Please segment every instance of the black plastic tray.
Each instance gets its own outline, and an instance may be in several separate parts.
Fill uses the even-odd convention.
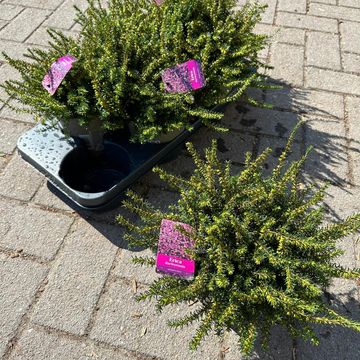
[[[147,144],[143,145],[130,143],[126,134],[107,137],[105,141],[105,159],[89,159],[89,152],[81,139],[64,137],[60,129],[50,129],[40,124],[31,129],[18,139],[18,150],[23,159],[28,162],[41,172],[46,175],[48,179],[57,189],[81,208],[91,210],[104,210],[119,202],[124,190],[153,167],[169,158],[189,136],[201,126],[201,120],[195,122],[191,131],[185,130],[169,143],[161,144]],[[214,109],[220,113],[224,107],[220,106]]]

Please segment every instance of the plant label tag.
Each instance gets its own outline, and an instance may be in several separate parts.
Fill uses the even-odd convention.
[[[186,232],[190,233],[192,229],[190,225],[169,220],[163,219],[161,223],[157,257],[156,260],[156,268],[157,272],[180,277],[190,280],[194,279],[195,265],[195,261],[192,260],[186,252],[186,249],[191,249],[195,243],[187,236],[181,233],[178,229],[180,225]]]
[[[165,1],[163,0],[153,0],[158,6],[163,5],[161,4]]]
[[[61,57],[54,62],[45,76],[42,82],[43,87],[53,96],[58,88],[65,77],[72,67],[74,62],[78,61],[74,56],[70,55],[65,56]]]
[[[184,93],[195,90],[199,89],[205,86],[206,82],[202,70],[201,63],[197,60],[190,60],[184,63],[179,64],[171,68],[165,69],[162,73],[162,80],[165,85],[165,91],[172,93]]]

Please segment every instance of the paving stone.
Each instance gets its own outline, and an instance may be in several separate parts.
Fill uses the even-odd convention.
[[[359,21],[360,15],[360,9],[350,8],[346,7],[329,5],[317,3],[311,3],[309,7],[309,14],[313,15],[339,19],[355,21]]]
[[[30,46],[24,43],[14,42],[16,41],[6,40],[0,39],[0,46],[1,50],[5,52],[8,55],[13,58],[21,59],[25,59],[23,55]],[[4,55],[0,54],[0,60],[6,61],[5,60]]]
[[[324,90],[347,93],[349,94],[360,95],[360,76],[358,75],[322,69],[311,67],[306,68],[305,82],[308,87],[317,89]]]
[[[7,21],[1,20],[0,21],[0,30],[4,28],[8,23]]]
[[[46,268],[36,263],[18,258],[10,258],[3,254],[0,254],[0,309],[1,313],[0,320],[0,358],[4,353],[8,341],[13,337],[18,326],[23,316],[26,312],[34,299],[34,296],[40,283],[43,279],[46,273]]]
[[[336,5],[338,0],[316,0],[317,3],[331,4]]]
[[[258,150],[258,156],[267,148],[271,148],[272,152],[266,160],[263,167],[265,175],[270,175],[273,169],[277,166],[278,160],[280,156],[284,150],[288,140],[284,139],[273,138],[261,137]],[[300,143],[294,143],[292,147],[291,153],[289,155],[287,162],[289,165],[293,161],[299,160],[303,154],[302,153],[302,149]],[[301,132],[299,128],[299,136]]]
[[[122,249],[119,255],[119,260],[113,272],[113,276],[114,275],[131,280],[135,279],[138,283],[147,284],[151,284],[154,280],[158,279],[161,275],[157,274],[154,268],[139,265],[132,262],[133,257],[137,257],[146,256],[156,259],[156,254],[152,253],[152,251],[148,249],[139,251],[131,251],[126,249]]]
[[[238,340],[238,336],[233,332],[227,333],[223,347],[223,348],[228,350],[225,353],[225,360],[243,360],[247,359],[252,360],[286,360],[291,359],[292,347],[292,342],[290,338],[285,329],[279,326],[275,326],[271,332],[268,351],[266,351],[262,348],[259,340],[256,340],[253,354],[247,358],[242,356],[239,350]]]
[[[51,41],[51,38],[47,32],[47,28],[45,27],[39,27],[26,41],[27,43],[39,45],[44,46],[49,46],[48,42]],[[74,31],[62,30],[62,33],[67,36],[72,37],[74,38],[78,36],[78,33]]]
[[[3,20],[10,21],[18,14],[23,10],[23,7],[9,4],[0,4],[0,19]]]
[[[74,210],[68,205],[69,203],[63,201],[63,198],[60,198],[50,190],[47,182],[45,182],[40,188],[37,192],[33,200],[34,203],[37,204],[45,206],[50,208],[73,212]]]
[[[64,215],[26,206],[21,206],[8,202],[0,201],[2,209],[6,212],[2,215],[2,222],[1,226],[7,230],[5,234],[0,238],[0,246],[10,250],[22,251],[26,254],[37,256],[45,260],[52,260],[57,252],[74,219]]]
[[[358,40],[360,36],[360,23],[356,22],[347,22],[345,21],[340,24],[341,42],[342,51],[346,51],[356,53],[360,53],[360,44]]]
[[[0,177],[0,194],[5,196],[10,197],[21,200],[27,201],[31,199],[39,187],[41,183],[43,178],[41,174],[17,155],[15,155],[11,160],[4,170]]]
[[[18,16],[4,29],[0,33],[0,38],[10,40],[22,42],[28,38],[34,30],[43,23],[50,13],[48,10],[44,10],[31,8],[27,8]],[[31,21],[27,21],[30,17]]]
[[[262,34],[271,36],[270,42],[288,43],[293,44],[304,45],[305,39],[305,30],[293,28],[287,28],[279,27],[267,24],[259,23],[255,26],[254,32],[258,34]]]
[[[87,0],[66,0],[49,18],[44,24],[44,26],[54,27],[55,28],[68,29],[68,30],[72,27],[74,23],[74,19],[76,15],[76,12],[74,8],[75,4],[80,10],[85,10],[87,6]]]
[[[31,0],[31,6],[37,8],[54,10],[64,1],[62,0]],[[15,3],[19,5],[26,6],[24,7],[29,6],[29,0],[9,0],[6,2],[11,3]]]
[[[168,191],[155,188],[151,188],[145,199],[157,209],[159,209],[164,212],[166,213],[169,206],[176,203],[176,202],[179,198],[179,197],[178,193]]]
[[[281,89],[266,91],[265,101],[277,108],[311,114],[317,114],[325,116],[333,116],[339,118],[343,118],[344,114],[343,95],[322,91],[284,87]]]
[[[139,303],[135,301],[131,283],[127,283],[121,280],[116,280],[110,287],[101,300],[93,328],[90,333],[91,338],[130,350],[140,351],[151,356],[158,356],[164,359],[185,359],[189,360],[194,359],[211,360],[216,359],[219,351],[219,341],[211,336],[206,338],[196,353],[188,351],[188,344],[194,332],[194,326],[180,330],[171,329],[167,325],[167,321],[176,318],[183,316],[194,309],[186,305],[176,306],[164,309],[162,313],[158,314],[154,308],[154,302]]]
[[[121,235],[121,228],[99,224],[97,228],[88,224],[83,220],[78,220],[73,231],[67,238],[63,248],[52,267],[49,277],[49,282],[35,309],[32,320],[36,323],[80,335],[84,334],[92,313],[107,277],[115,256],[116,248],[111,242],[116,242]]]
[[[0,117],[26,122],[32,124],[36,122],[32,114],[25,112],[18,112],[14,110],[13,110],[5,105],[1,110],[0,113]],[[9,101],[9,104],[17,109],[21,110],[22,109],[26,109],[26,107],[21,104],[17,101],[13,99]]]
[[[9,359],[14,360],[33,360],[37,359],[56,360],[68,360],[72,359],[83,360],[97,359],[106,360],[127,360],[136,359],[125,351],[105,348],[90,341],[82,340],[81,341],[65,337],[60,337],[56,334],[47,333],[46,331],[30,327],[23,333],[16,347],[11,354]]]
[[[233,130],[223,133],[219,133],[204,127],[191,137],[190,140],[199,151],[201,154],[203,149],[210,147],[213,140],[217,140],[218,154],[219,159],[226,160],[240,164],[244,163],[246,151],[253,152],[253,149],[255,140],[254,136],[237,132]],[[252,130],[244,127],[242,129]]]
[[[306,122],[305,126],[306,138],[306,146],[314,146],[313,150],[310,154],[305,165],[305,172],[309,175],[313,182],[317,183],[325,180],[331,183],[345,185],[349,183],[348,174],[349,170],[346,149],[345,127],[343,121],[322,118],[318,117],[309,117]]]
[[[184,178],[189,178],[192,174],[195,167],[194,163],[191,157],[183,155],[178,155],[175,159],[166,163],[159,165],[159,167],[172,174],[180,176]],[[159,187],[167,188],[168,184],[162,180],[160,178],[158,174],[153,172],[154,171],[150,171],[141,178],[141,182],[151,185],[155,185]]]
[[[338,29],[337,20],[333,19],[321,18],[309,15],[295,14],[284,12],[279,11],[277,15],[276,21],[276,25],[313,30],[326,32],[337,33]]]
[[[291,12],[301,13],[305,14],[306,13],[307,5],[307,1],[305,0],[290,1],[288,0],[279,0],[277,9],[280,11],[284,11]]]
[[[281,111],[251,107],[247,107],[244,114],[240,121],[234,121],[233,126],[234,129],[238,129],[244,131],[251,131],[251,132],[281,137],[288,137],[294,127],[300,119],[298,114],[291,112]]]
[[[304,55],[304,51],[303,47],[287,44],[274,43],[271,47],[271,61],[270,63],[274,68],[268,72],[272,78],[290,84],[294,86],[303,86],[303,77]]]
[[[267,7],[263,15],[262,14],[261,22],[265,23],[269,23],[272,24],[274,20],[276,10],[276,6],[277,0],[267,0],[265,1],[261,1],[262,3],[266,3]]]
[[[360,73],[360,54],[347,53],[343,53],[342,57],[343,61],[343,67],[345,71],[352,72]]]
[[[358,0],[337,0],[339,1],[339,5],[343,6],[347,6],[351,7],[360,8],[360,4]]]
[[[307,64],[315,66],[329,68],[335,70],[340,70],[341,68],[340,54],[339,41],[339,35],[335,34],[314,32],[308,32],[307,37],[307,45],[306,50]]]
[[[360,185],[360,132],[358,124],[359,124],[359,117],[360,99],[352,97],[347,97],[346,101],[346,105],[348,116],[349,137],[350,141],[350,148],[349,150],[352,161],[352,169],[353,181],[355,185]]]
[[[0,118],[0,152],[8,154],[12,153],[16,147],[17,141],[20,136],[27,130],[29,129],[29,126],[25,124],[11,121]]]
[[[7,64],[4,64],[0,66],[0,84],[4,83],[7,80],[11,79],[18,80],[19,76],[18,72]],[[4,101],[8,100],[10,98],[9,97],[6,93],[1,87],[0,89],[0,99]],[[2,104],[4,103],[0,102],[0,109],[2,109],[4,105]]]

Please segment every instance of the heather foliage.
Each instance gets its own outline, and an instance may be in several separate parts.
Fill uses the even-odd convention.
[[[240,347],[243,353],[249,354],[259,333],[263,335],[265,346],[272,327],[277,324],[285,326],[293,338],[299,336],[318,343],[310,324],[339,325],[360,331],[360,324],[339,314],[323,301],[323,291],[333,277],[351,279],[360,278],[360,269],[351,270],[336,264],[336,259],[343,252],[336,247],[336,241],[360,229],[360,214],[356,214],[336,223],[324,225],[324,209],[318,205],[324,197],[324,188],[316,191],[300,186],[299,174],[307,155],[294,162],[287,161],[294,136],[294,132],[277,165],[269,176],[262,175],[262,165],[272,149],[266,150],[253,161],[248,153],[245,167],[237,176],[230,175],[230,165],[221,163],[217,157],[216,142],[205,153],[205,159],[201,158],[190,143],[188,147],[196,165],[196,170],[190,179],[183,179],[158,169],[159,176],[179,193],[180,199],[166,211],[156,209],[134,193],[130,192],[124,206],[140,216],[141,223],[134,223],[122,216],[118,217],[118,222],[127,229],[127,238],[133,246],[147,247],[157,252],[160,222],[164,218],[189,224],[194,229],[189,235],[195,240],[195,246],[191,254],[196,263],[197,271],[193,281],[167,276],[162,277],[152,283],[149,289],[139,296],[139,300],[155,299],[160,310],[167,305],[194,302],[199,302],[199,307],[187,316],[170,322],[170,326],[181,327],[197,320],[199,325],[191,344],[192,349],[197,347],[204,336],[213,330],[219,333],[231,329],[238,334]],[[154,266],[155,260],[151,257],[133,258],[138,263]]]

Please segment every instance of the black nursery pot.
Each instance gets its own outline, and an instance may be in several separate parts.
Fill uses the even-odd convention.
[[[106,210],[119,204],[119,200],[122,196],[125,189],[156,165],[169,159],[191,134],[201,126],[200,120],[193,124],[193,131],[185,130],[170,142],[158,144],[149,143],[145,145],[130,143],[128,134],[123,132],[104,136],[104,146],[102,151],[91,151],[82,137],[66,137],[60,128],[49,128],[43,125],[39,124],[18,139],[18,149],[21,156],[41,172],[45,174],[53,186],[79,207],[91,210]],[[221,113],[225,108],[220,106],[213,109]]]

